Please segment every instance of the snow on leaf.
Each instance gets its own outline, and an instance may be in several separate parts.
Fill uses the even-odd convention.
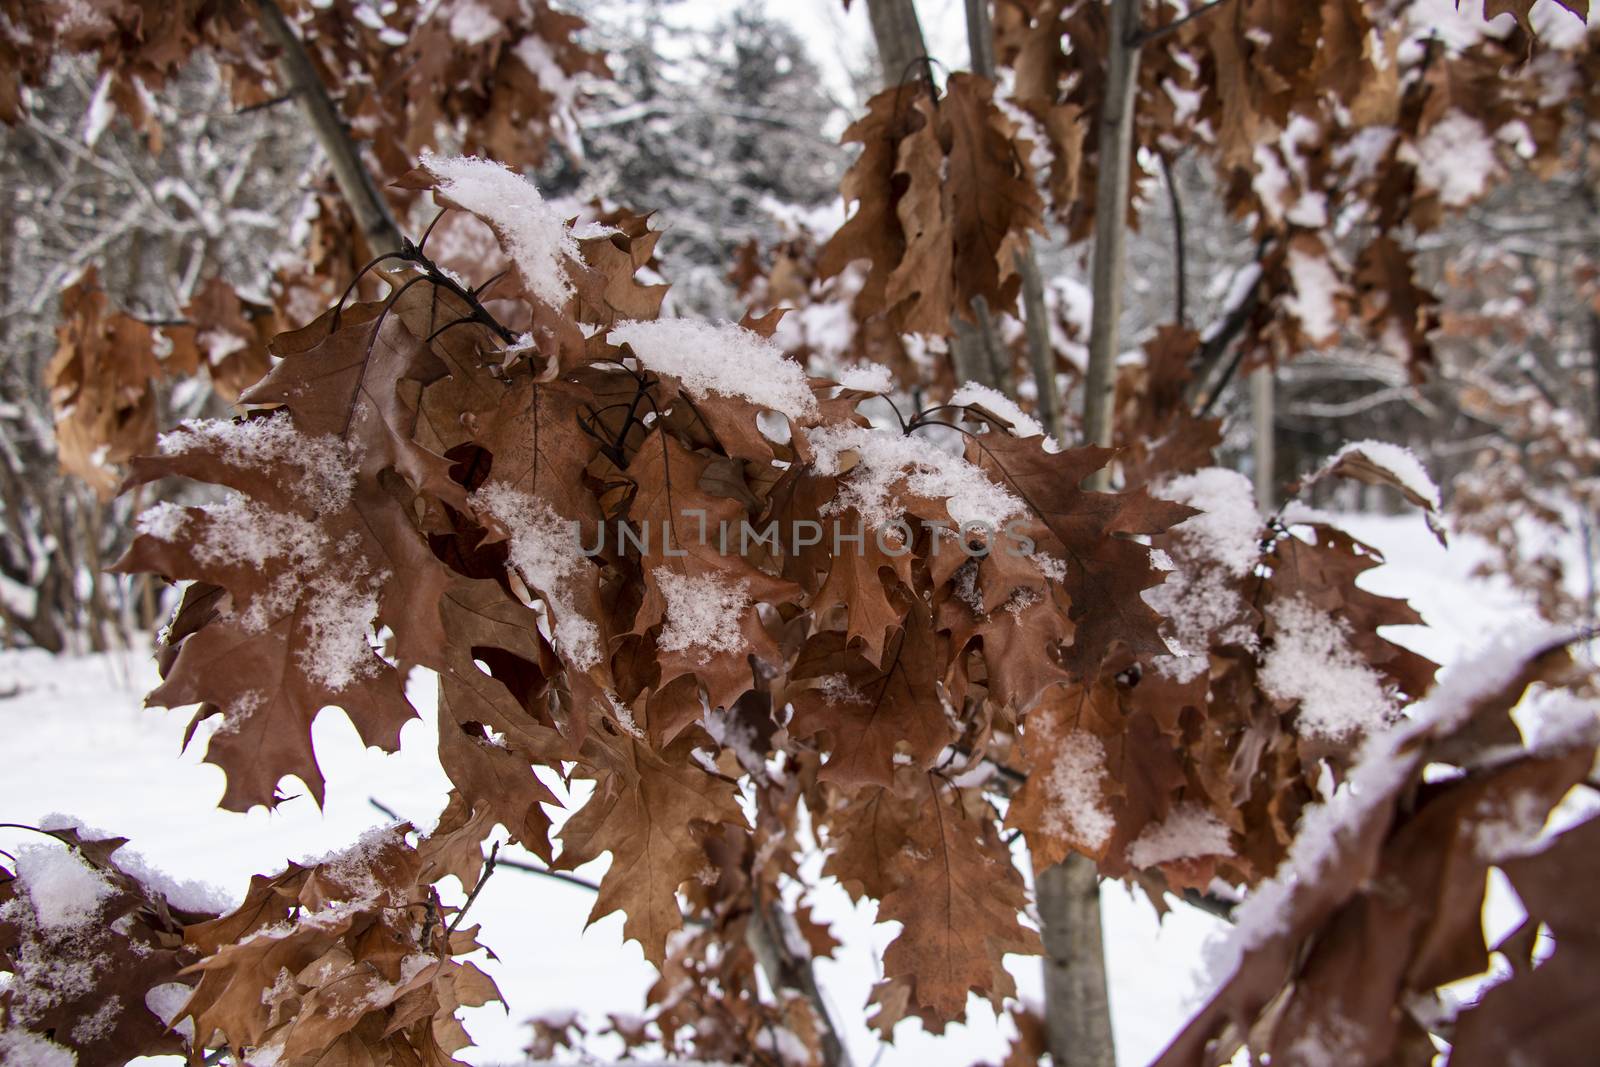
[[[278,412],[267,417],[234,422],[213,419],[184,421],[178,430],[160,435],[156,444],[163,455],[173,456],[196,452],[212,452],[228,465],[242,469],[261,468],[277,464],[297,466],[304,475],[297,487],[318,510],[336,510],[348,504],[354,485],[356,456],[352,446],[332,435],[312,435],[299,432],[287,412]]]
[[[1175,808],[1164,821],[1148,825],[1127,849],[1127,861],[1134,867],[1147,868],[1170,862],[1203,857],[1232,855],[1229,830],[1215,814],[1197,805],[1186,804]]]
[[[1047,805],[1043,826],[1047,833],[1080,841],[1088,850],[1097,850],[1105,844],[1114,826],[1112,816],[1105,806],[1102,795],[1102,783],[1106,773],[1104,746],[1097,737],[1084,731],[1071,731],[1057,740],[1059,757],[1043,771],[1043,786]],[[1048,730],[1048,726],[1038,725],[1035,729]]]
[[[785,357],[776,344],[747,328],[733,323],[711,324],[684,319],[621,322],[611,329],[608,339],[612,344],[629,346],[641,364],[652,371],[675,377],[694,400],[705,400],[711,394],[743,398],[763,408],[795,418],[805,418],[817,413],[816,399],[808,385],[803,366]]]
[[[1394,1028],[1394,1005],[1437,996],[1439,988],[1484,972],[1489,962],[1483,934],[1484,885],[1490,862],[1482,845],[1501,846],[1509,819],[1519,832],[1535,829],[1592,767],[1600,732],[1593,727],[1554,752],[1492,741],[1533,683],[1554,681],[1571,661],[1560,639],[1540,633],[1500,641],[1461,661],[1401,725],[1368,737],[1339,790],[1303,813],[1288,855],[1271,878],[1257,885],[1234,912],[1235,925],[1206,954],[1222,985],[1156,1062],[1161,1067],[1202,1062],[1206,1044],[1227,1026],[1249,1034],[1250,1054],[1294,1059],[1308,1037],[1328,1052],[1321,1035],[1338,1034],[1343,1061],[1381,1062],[1394,1055],[1403,1035]],[[1561,834],[1542,850],[1504,861],[1533,924],[1578,918],[1574,929],[1592,925],[1586,904],[1570,907],[1572,878],[1585,876],[1568,866],[1568,856],[1593,866],[1594,819]],[[1468,1063],[1500,1063],[1512,1029],[1526,1033],[1527,996],[1552,964],[1522,967],[1506,942],[1514,974],[1483,998],[1482,1033],[1457,1025],[1452,1056],[1474,1045]],[[1420,789],[1425,768],[1443,763],[1464,771]],[[1551,1036],[1550,1048],[1566,1044],[1567,1031]],[[1523,994],[1500,998],[1497,991],[1519,987]],[[1540,1061],[1565,1062],[1569,1055],[1540,1056]],[[1566,930],[1555,929],[1558,952]]]
[[[554,617],[553,632],[559,650],[578,670],[587,670],[601,662],[598,626],[578,609],[573,584],[591,567],[581,550],[577,524],[562,519],[548,503],[498,481],[482,486],[472,499],[510,531],[510,561],[527,583],[545,597]]]
[[[40,926],[56,936],[64,936],[94,921],[103,903],[115,890],[96,869],[79,856],[75,850],[52,846],[24,846],[17,854],[16,874],[20,889],[28,895]]]
[[[1391,722],[1397,710],[1396,699],[1377,672],[1350,647],[1351,628],[1347,622],[1320,609],[1301,595],[1270,604],[1267,614],[1272,627],[1272,644],[1263,657],[1259,678],[1262,689],[1275,700],[1297,706],[1296,721],[1301,732],[1332,740],[1341,740],[1370,733]]]
[[[462,45],[469,47],[481,44],[504,31],[504,23],[497,17],[479,0],[457,0],[449,18],[449,30],[452,37]]]
[[[0,1063],[8,1067],[77,1067],[78,1057],[71,1051],[41,1035],[14,1025],[0,1035]]]
[[[1044,435],[1045,431],[1037,419],[1022,410],[1014,400],[995,389],[976,382],[966,382],[951,395],[950,404],[959,406],[974,405],[1003,418],[1010,423],[1013,432],[1017,437],[1028,438]],[[1053,438],[1046,438],[1045,446],[1048,451],[1059,451],[1059,446]]]
[[[1343,297],[1345,288],[1325,253],[1311,252],[1295,243],[1288,249],[1287,264],[1294,294],[1286,299],[1285,306],[1300,320],[1302,333],[1314,343],[1326,343],[1337,335],[1340,317],[1337,301]]]
[[[1220,468],[1205,469],[1157,484],[1156,493],[1199,510],[1165,535],[1172,567],[1163,583],[1143,592],[1144,600],[1165,618],[1168,635],[1177,647],[1175,654],[1155,656],[1156,670],[1178,682],[1189,682],[1203,674],[1209,666],[1208,649],[1230,643],[1253,649],[1257,637],[1239,585],[1258,563],[1263,521],[1255,505],[1253,486],[1243,475]]]
[[[1420,460],[1411,450],[1399,445],[1373,440],[1363,440],[1346,444],[1304,482],[1307,486],[1330,476],[1348,477],[1373,485],[1385,485],[1395,488],[1411,503],[1423,509],[1430,530],[1442,544],[1446,544],[1446,534],[1440,518],[1440,490]]]
[[[848,367],[838,375],[837,382],[842,388],[883,394],[891,392],[894,384],[892,373],[888,367],[880,363],[870,362]]]
[[[666,599],[666,623],[658,638],[658,648],[669,651],[698,650],[699,663],[708,664],[714,654],[739,653],[746,645],[742,630],[744,616],[751,604],[750,586],[747,581],[733,582],[718,574],[684,575],[663,567],[655,570],[654,577]]]
[[[1158,483],[1155,490],[1163,498],[1175,500],[1200,512],[1172,528],[1171,537],[1195,558],[1210,560],[1232,577],[1244,577],[1253,569],[1259,559],[1262,519],[1256,507],[1253,487],[1248,479],[1237,472],[1215,466]]]
[[[823,476],[841,476],[838,496],[825,513],[834,514],[848,508],[856,509],[869,529],[881,527],[901,518],[908,508],[897,490],[925,500],[941,502],[954,524],[981,523],[997,530],[1023,511],[1022,502],[977,467],[922,438],[843,423],[807,431],[807,441],[815,453],[814,469]],[[847,453],[856,457],[852,467],[845,460]]]
[[[1482,196],[1499,170],[1494,145],[1480,120],[1459,110],[1452,110],[1431,126],[1415,143],[1414,149],[1408,145],[1401,149],[1401,156],[1416,165],[1419,185],[1438,193],[1442,203],[1449,207],[1463,207]]]
[[[532,182],[497,162],[473,157],[446,157],[425,153],[420,162],[438,181],[437,191],[451,202],[487,222],[503,242],[530,294],[552,307],[560,308],[574,292],[566,263],[578,256],[578,243],[559,211],[545,201]]]

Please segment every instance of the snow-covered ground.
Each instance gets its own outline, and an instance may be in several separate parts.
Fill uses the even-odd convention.
[[[175,878],[206,881],[237,897],[253,874],[277,869],[285,859],[312,857],[343,847],[384,818],[368,801],[372,797],[426,826],[440,812],[447,785],[434,754],[431,681],[419,680],[413,696],[425,719],[407,726],[398,756],[364,749],[341,712],[324,712],[315,729],[316,750],[328,780],[326,808],[298,796],[274,812],[228,813],[215,808],[224,784],[220,770],[198,762],[203,745],[178,753],[187,713],[140,708],[141,695],[156,678],[149,657],[138,652],[63,659],[30,652],[0,653],[0,729],[6,760],[0,779],[0,821],[31,823],[58,812],[130,839],[129,847]],[[480,1044],[464,1057],[479,1065],[519,1061],[526,1017],[572,1007],[597,1023],[609,1012],[636,1013],[653,975],[636,945],[622,943],[620,915],[582,930],[592,897],[583,889],[505,869],[490,880],[473,909],[484,940],[501,958],[487,964],[510,1005],[470,1012],[467,1025]],[[1415,516],[1350,516],[1342,524],[1385,553],[1389,561],[1367,584],[1376,591],[1410,597],[1432,628],[1402,628],[1394,637],[1447,665],[1497,633],[1533,619],[1533,612],[1503,585],[1469,577],[1478,555],[1469,541],[1443,550]],[[1146,1063],[1180,1026],[1196,997],[1202,945],[1220,922],[1178,903],[1161,922],[1148,902],[1113,883],[1103,890],[1115,1037],[1122,1064]],[[974,998],[972,1022],[933,1039],[912,1022],[900,1026],[893,1047],[881,1048],[865,1024],[864,1000],[877,972],[874,959],[896,932],[893,925],[874,927],[870,912],[853,908],[837,886],[823,885],[817,908],[848,948],[818,971],[859,1064],[967,1063],[999,1057],[1009,1031]],[[1011,959],[1023,996],[1038,999],[1040,983],[1036,959]],[[15,832],[0,831],[2,848]]]

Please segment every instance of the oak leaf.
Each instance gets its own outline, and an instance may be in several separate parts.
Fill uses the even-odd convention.
[[[1016,920],[1027,903],[1021,877],[993,827],[992,816],[985,807],[970,812],[961,789],[942,790],[935,775],[921,775],[927,798],[894,859],[896,887],[882,898],[878,919],[900,921],[904,928],[884,952],[885,976],[909,978],[912,1003],[938,1021],[964,1016],[969,990],[997,1002],[1014,993],[1014,984],[1002,964],[1002,954],[1038,952],[1037,937]]]
[[[903,627],[888,645],[881,667],[846,645],[846,635],[838,631],[821,631],[807,643],[790,673],[795,681],[813,680],[813,687],[790,695],[795,710],[788,728],[795,737],[826,736],[828,757],[818,773],[819,780],[836,782],[848,788],[870,785],[888,786],[893,780],[900,746],[904,745],[912,767],[928,769],[955,734],[937,688],[939,653],[938,640],[925,609],[915,605],[907,610]]]
[[[1079,680],[1092,678],[1115,643],[1121,643],[1134,652],[1166,652],[1166,646],[1159,634],[1159,618],[1139,594],[1160,582],[1163,573],[1154,568],[1148,548],[1129,536],[1158,534],[1195,512],[1189,507],[1154,498],[1141,488],[1118,494],[1081,490],[1080,483],[1112,459],[1111,449],[1085,447],[1049,454],[1037,442],[988,433],[968,442],[968,458],[1017,495],[1047,529],[1036,550],[1064,563],[1061,585],[1070,599],[1069,617],[1076,628],[1072,642],[1064,651],[1063,666]]]
[[[152,328],[111,308],[92,268],[62,292],[61,324],[57,327],[57,348],[44,372],[55,422],[56,449],[63,469],[87,482],[103,498],[111,496],[119,478],[114,467],[149,449],[156,439],[156,385],[165,372],[155,356]]]
[[[660,966],[666,957],[667,936],[684,925],[676,894],[681,883],[697,876],[707,863],[700,835],[721,823],[744,824],[731,783],[686,760],[692,742],[682,738],[658,753],[639,740],[623,735],[610,743],[614,765],[602,771],[592,796],[566,823],[558,835],[563,845],[555,865],[567,871],[610,851],[612,858],[589,918],[589,923],[619,910],[625,913],[624,936],[640,943],[647,959]]]

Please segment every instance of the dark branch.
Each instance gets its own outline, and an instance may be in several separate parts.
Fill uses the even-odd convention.
[[[1210,0],[1186,14],[1164,25],[1143,30],[1128,43],[1132,46],[1139,47],[1160,39],[1172,33],[1185,24],[1228,2],[1228,0]]]
[[[494,842],[479,878],[448,928],[445,937],[447,943],[458,928],[496,867],[499,847],[499,842]]]
[[[1176,283],[1175,288],[1175,319],[1180,328],[1187,325],[1186,302],[1186,241],[1184,217],[1182,203],[1174,178],[1169,159],[1164,152],[1158,155],[1167,189],[1173,220]]]
[[[370,247],[376,252],[393,251],[401,246],[401,234],[388,207],[361,158],[360,153],[318,73],[304,45],[275,0],[255,0],[264,34],[279,53],[279,69],[290,95],[297,98],[330,163],[338,185]]]

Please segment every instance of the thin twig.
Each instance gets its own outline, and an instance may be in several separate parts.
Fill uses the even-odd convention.
[[[500,865],[509,869],[537,875],[566,883],[595,892],[600,890],[599,884],[590,880],[569,873],[511,859],[501,859]]]
[[[1191,888],[1184,890],[1181,896],[1182,901],[1199,910],[1215,916],[1231,923],[1235,921],[1234,914],[1237,904],[1212,894],[1204,893]]]
[[[1210,1],[1167,24],[1142,30],[1133,37],[1129,44],[1135,47],[1140,47],[1169,35],[1185,24],[1203,15],[1227,2],[1227,0],[1208,0]]]
[[[396,811],[381,802],[375,798],[369,796],[369,804],[392,820],[398,822],[405,821]]]
[[[497,862],[500,867],[541,876],[568,883],[597,893],[600,888],[598,884],[582,877],[509,858],[498,858]],[[368,797],[369,804],[387,817],[398,822],[407,820],[394,809],[374,797]]]
[[[233,113],[234,116],[242,116],[258,111],[271,108],[286,102],[294,100],[297,94],[291,91],[265,100],[236,109]]]
[[[1170,162],[1165,153],[1157,153],[1168,194],[1173,221],[1176,284],[1175,289],[1175,311],[1177,325],[1181,328],[1187,326],[1186,301],[1186,241],[1184,217],[1181,199],[1175,182]]]
[[[489,878],[496,868],[499,842],[495,842],[477,881],[460,909],[446,931],[445,938],[447,943],[458,928]]]

